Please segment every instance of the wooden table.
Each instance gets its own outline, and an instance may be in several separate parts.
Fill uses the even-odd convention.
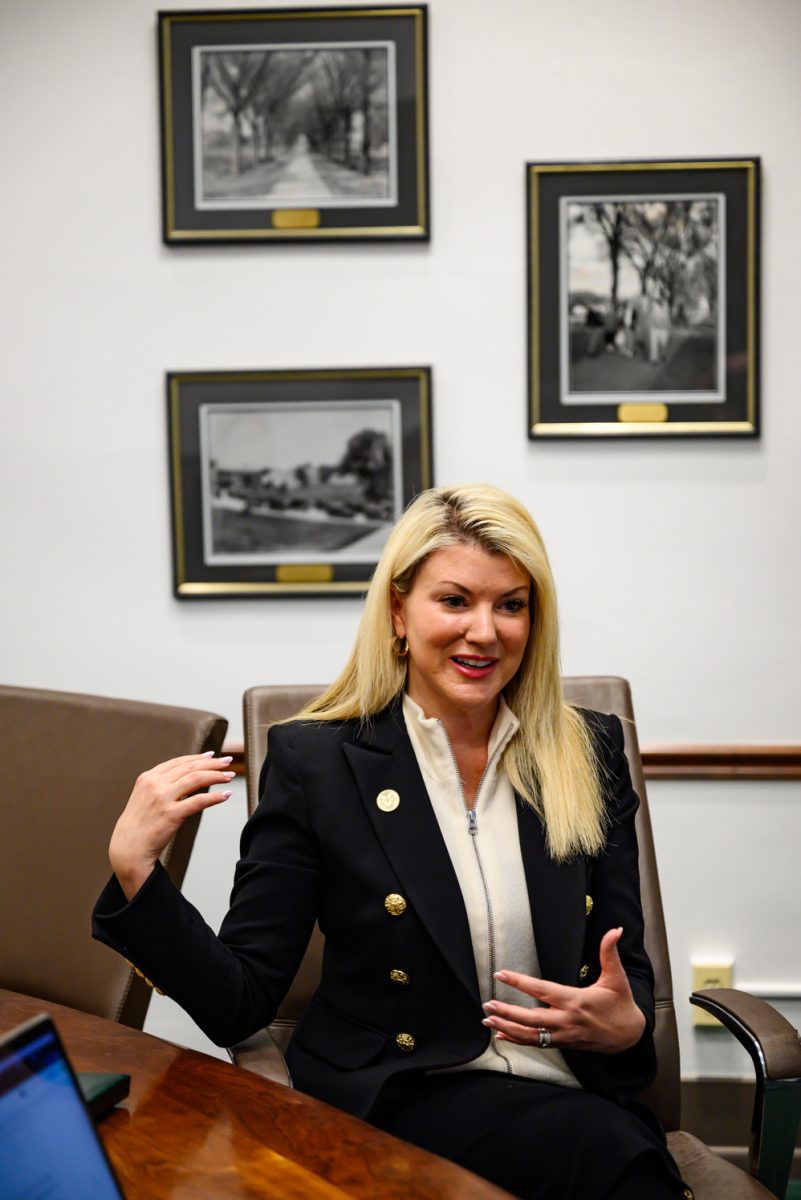
[[[52,1014],[76,1070],[128,1073],[132,1076],[130,1098],[100,1123],[101,1136],[129,1200],[204,1198],[279,1198],[283,1200],[341,1200],[348,1198],[416,1200],[509,1200],[508,1194],[455,1165],[401,1141],[326,1104],[227,1063],[109,1021],[0,988],[0,1034],[43,1010]]]

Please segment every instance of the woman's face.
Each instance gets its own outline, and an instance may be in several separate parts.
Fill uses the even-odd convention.
[[[407,639],[409,647],[407,691],[429,718],[486,717],[489,724],[494,720],[500,692],[519,669],[531,627],[529,576],[518,564],[503,554],[494,554],[474,544],[461,544],[433,552],[419,569],[409,593],[392,595],[392,616],[396,634]]]

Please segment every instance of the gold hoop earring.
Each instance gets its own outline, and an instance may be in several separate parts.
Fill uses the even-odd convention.
[[[408,656],[409,650],[408,642],[405,636],[401,636],[394,634],[391,639],[391,649],[393,654],[398,658],[404,658]]]

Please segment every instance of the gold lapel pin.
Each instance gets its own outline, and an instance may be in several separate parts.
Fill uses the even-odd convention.
[[[376,798],[376,803],[379,809],[384,812],[392,812],[399,806],[400,802],[399,794],[393,789],[385,789],[380,792]]]

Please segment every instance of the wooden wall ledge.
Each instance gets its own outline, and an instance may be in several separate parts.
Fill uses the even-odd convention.
[[[801,745],[676,745],[646,744],[641,747],[645,780],[666,779],[720,780],[729,779],[754,780],[801,780]],[[245,775],[244,748],[242,742],[231,740],[225,744],[224,753],[233,755],[232,769],[239,775]]]
[[[734,779],[773,780],[801,779],[801,745],[692,745],[684,746],[651,744],[642,747],[643,766],[646,779],[660,779],[683,778],[706,780]]]

